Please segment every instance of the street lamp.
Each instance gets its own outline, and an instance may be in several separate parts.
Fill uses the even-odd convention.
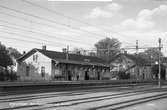
[[[157,66],[159,64],[157,60],[155,63]]]

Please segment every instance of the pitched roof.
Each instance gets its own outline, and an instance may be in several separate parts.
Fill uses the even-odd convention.
[[[114,62],[116,59],[121,57],[124,56],[130,59],[136,63],[138,65],[142,65],[140,66],[144,65],[148,65],[149,63],[150,62],[137,55],[127,54],[118,54],[117,56],[113,58],[110,62]]]
[[[30,51],[22,57],[17,60],[20,61],[21,61],[25,59],[37,51],[50,58],[50,59],[58,61],[62,63],[66,63],[79,64],[92,65],[96,64],[97,65],[101,65],[105,66],[106,64],[106,63],[103,59],[96,57],[90,56],[86,56],[74,54],[68,54],[68,60],[66,60],[66,53],[62,52],[53,51],[49,50],[37,49],[33,49]]]

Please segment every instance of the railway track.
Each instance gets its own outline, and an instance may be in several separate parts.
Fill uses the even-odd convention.
[[[38,110],[53,108],[57,110],[58,109],[61,107],[64,107],[77,106],[81,104],[93,103],[96,102],[110,100],[115,100],[120,98],[124,98],[133,97],[138,95],[147,94],[151,92],[157,92],[159,91],[155,88],[146,88],[148,89],[133,90],[129,90],[129,91],[116,94],[106,95],[99,96],[93,97],[80,98],[68,100],[56,101],[53,100],[53,101],[46,103],[46,105],[52,105],[64,103],[63,105],[57,106],[44,107],[41,105],[34,105],[22,106],[11,108],[6,108],[0,109],[1,110],[8,110],[12,109],[10,110],[17,109],[23,109],[27,108],[26,109],[34,107],[36,107],[32,109],[35,110],[33,109]],[[114,109],[118,109],[119,106],[120,108],[122,103],[123,104],[125,108],[125,105],[128,106],[127,102],[131,104],[135,102],[137,103],[137,99],[132,99],[134,100],[131,100],[124,102],[123,101],[118,103],[110,104],[98,107],[93,107],[87,110],[91,110],[100,109],[98,110],[105,109],[113,109],[113,108],[110,107],[116,107],[118,108],[114,108]],[[156,98],[165,96],[166,98],[167,93],[159,94],[160,93],[148,97],[144,97],[147,99],[152,97]],[[12,100],[15,101],[19,101],[30,100],[32,99],[25,99],[21,100]],[[144,100],[144,98],[143,98],[139,100]],[[77,94],[72,95],[74,96]],[[50,96],[53,97],[54,99],[54,96]],[[165,91],[167,90],[165,89],[164,89]],[[156,96],[157,95],[159,96]]]
[[[82,95],[94,92],[94,91],[99,92],[100,92],[104,91],[104,88],[100,88],[98,89],[84,90],[79,90],[67,92],[61,93],[53,93],[49,94],[35,95],[36,96],[32,95],[24,96],[19,96],[11,98],[5,98],[7,99],[2,98],[2,100],[0,97],[0,103],[3,102],[9,102],[20,101],[29,100],[43,98],[58,97],[61,95],[62,96],[69,96],[78,95]],[[105,92],[106,91],[116,90],[119,89],[120,90],[119,86],[118,88],[105,88]],[[129,91],[126,93],[129,93],[138,92],[135,90],[133,91]],[[145,86],[138,86],[141,88],[147,87]],[[139,93],[141,90],[138,90]],[[125,89],[127,88],[123,88],[121,89]],[[146,86],[149,87],[151,86]],[[132,87],[131,89],[133,89]],[[103,95],[102,97],[104,97]],[[147,89],[148,91],[148,88]]]
[[[123,87],[134,86],[153,85],[153,83],[132,83],[128,84],[130,83],[126,84],[126,83],[124,84],[117,84],[111,85],[113,84],[109,85],[95,85],[93,86],[91,85],[71,87],[70,86],[68,87],[47,87],[47,86],[43,88],[39,88],[38,86],[38,90],[36,87],[35,89],[31,88],[24,88],[24,87],[21,89],[17,90],[17,89],[2,91],[0,91],[0,96],[4,96],[13,95],[22,94],[37,93],[53,92],[67,91],[80,90],[89,89],[104,88],[106,89],[107,88]]]
[[[163,94],[159,94],[157,95],[151,96],[140,98],[130,100],[124,101],[117,103],[107,105],[98,107],[96,107],[88,109],[86,110],[114,110],[125,109],[127,107],[137,105],[148,102],[157,100],[167,98],[167,93],[161,93]]]
[[[70,100],[55,102],[50,103],[48,104],[55,105],[53,104],[63,103],[62,105],[58,106],[45,107],[34,109],[35,110],[42,110],[49,109],[53,108],[57,110],[60,107],[65,107],[76,106],[80,104],[95,102],[110,100],[114,100],[116,99],[132,97],[132,96],[134,97],[138,95],[147,94],[149,92],[154,91],[154,93],[156,89],[145,89],[143,90],[131,91],[123,93],[115,94],[106,96],[98,97],[94,97],[82,99]],[[157,94],[152,96],[136,99],[123,101],[118,103],[111,104],[103,106],[97,107],[86,109],[87,110],[98,110],[96,109],[100,110],[104,109],[106,110],[107,107],[107,110],[112,110],[124,108],[132,105],[143,103],[157,99],[164,98],[166,98],[167,97],[167,93],[158,94],[160,93]]]
[[[53,90],[53,92],[40,93],[39,95],[39,91],[40,92],[42,91],[40,90],[37,91],[35,90],[37,93],[38,91],[38,94],[34,93],[36,94],[31,94],[31,91],[29,91],[29,94],[20,94],[17,96],[15,96],[15,93],[11,94],[11,96],[8,96],[8,94],[4,94],[6,95],[0,94],[3,96],[7,95],[5,96],[8,97],[4,99],[5,98],[0,98],[0,103],[2,100],[5,101],[9,101],[7,100],[14,101],[19,101],[21,98],[21,100],[28,99],[45,98],[48,98],[53,96],[56,97],[57,97],[61,95],[62,96],[68,96],[77,95],[81,95],[89,93],[96,91],[97,92],[103,92],[105,89],[105,91],[109,91],[113,90],[115,91],[119,89],[120,90],[122,90],[130,87],[132,91],[133,87],[134,86],[135,86],[136,89],[136,87],[140,88],[144,88],[146,85],[140,85],[141,86],[137,85],[139,86],[134,85],[132,86],[132,85],[127,86],[126,84],[126,87],[118,86],[118,85],[116,86],[102,86],[101,88],[101,86],[97,88],[85,89],[79,89],[68,91],[64,91],[63,93],[61,92],[56,92],[56,94]],[[152,87],[152,85],[147,85],[147,86],[147,87]],[[22,92],[24,92],[23,90]],[[123,88],[120,88],[121,87]]]

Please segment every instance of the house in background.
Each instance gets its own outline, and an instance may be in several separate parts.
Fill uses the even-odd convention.
[[[136,55],[131,55],[126,53],[122,53],[118,55],[111,61],[110,62],[110,66],[114,68],[111,69],[112,74],[115,74],[115,76],[118,76],[122,74],[126,74],[123,76],[126,77],[128,79],[132,79],[143,80],[152,79],[152,75],[151,66],[147,61]]]
[[[89,80],[94,79],[98,80],[102,79],[103,75],[105,71],[109,70],[109,66],[107,65],[105,61],[97,57],[90,56],[86,56],[74,54],[70,54],[66,52],[58,52],[54,51],[46,50],[46,46],[44,46],[43,49],[33,49],[27,53],[17,60],[18,64],[17,74],[18,74],[20,80]]]

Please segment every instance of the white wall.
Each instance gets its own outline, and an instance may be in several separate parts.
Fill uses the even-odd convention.
[[[29,57],[19,64],[18,65],[18,75],[20,76],[20,80],[50,80],[51,78],[51,59],[47,57],[39,52],[35,52],[34,54]],[[44,66],[45,68],[45,77],[42,77],[41,74],[41,67]],[[29,65],[30,65],[30,72],[28,77],[26,74],[26,66]],[[37,62],[35,61],[33,61],[33,55],[38,55]]]

